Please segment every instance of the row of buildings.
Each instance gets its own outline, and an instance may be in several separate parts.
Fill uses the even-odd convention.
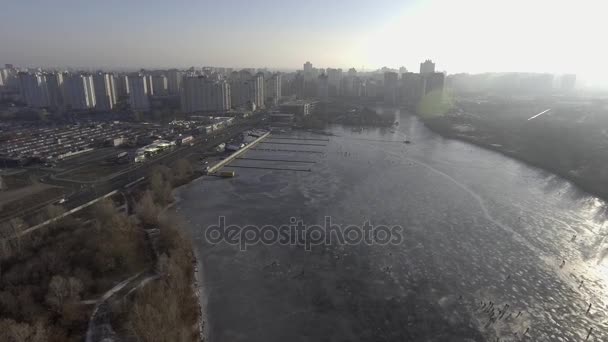
[[[181,94],[181,108],[185,113],[206,112],[225,112],[237,108],[245,108],[253,111],[267,107],[277,105],[281,97],[281,73],[270,74],[262,72],[253,73],[245,69],[240,71],[234,71],[229,74],[213,73],[211,75],[190,73],[185,75],[182,80],[183,84]]]
[[[150,75],[134,74],[118,76],[110,73],[99,72],[94,73],[50,72],[38,71],[19,71],[6,78],[6,83],[18,89],[21,101],[33,108],[49,108],[55,110],[67,110],[80,111],[91,110],[108,111],[114,109],[120,96],[126,96],[132,109],[149,109],[149,96],[153,94],[153,82],[158,83],[157,78]]]
[[[285,92],[300,98],[318,98],[322,100],[333,97],[362,97],[377,100],[383,100],[387,103],[394,105],[414,103],[432,92],[442,97],[445,85],[445,73],[435,72],[435,64],[429,59],[420,64],[420,73],[408,72],[403,66],[398,70],[393,70],[386,68],[374,72],[362,74],[352,67],[346,73],[341,69],[330,68],[324,69],[315,69],[310,62],[304,63],[302,71],[297,73],[289,80],[292,88]]]
[[[54,110],[81,111],[87,110],[108,111],[114,109],[120,99],[124,99],[132,110],[150,110],[152,98],[172,97],[177,98],[182,110],[187,113],[204,112],[225,112],[234,108],[259,109],[277,104],[281,96],[281,74],[244,69],[240,71],[212,70],[207,69],[182,71],[174,69],[165,71],[148,71],[142,70],[138,73],[120,74],[101,72],[92,73],[70,72],[60,72],[36,70],[20,71],[10,66],[0,70],[0,86],[16,89],[21,101],[32,108],[49,108]]]

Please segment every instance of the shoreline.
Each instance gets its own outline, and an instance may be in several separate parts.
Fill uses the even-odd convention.
[[[210,329],[207,308],[208,299],[207,292],[204,286],[204,272],[202,260],[198,249],[194,248],[194,244],[195,238],[193,237],[190,228],[186,233],[190,242],[193,253],[195,257],[196,263],[194,267],[194,282],[192,285],[195,295],[198,299],[198,304],[201,317],[199,324],[200,341],[209,341],[209,333]],[[204,173],[198,173],[196,170],[192,178],[180,185],[172,189],[172,195],[174,200],[163,209],[162,214],[173,216],[177,218],[183,218],[177,213],[176,208],[178,204],[182,201],[182,197],[179,195],[183,187],[189,186],[209,175]],[[270,135],[269,131],[248,145],[234,152],[223,160],[219,160],[217,163],[210,167],[211,170],[220,169],[237,157]]]
[[[445,131],[436,127],[424,119],[418,116],[418,117],[425,127],[431,131],[446,139],[451,139],[471,144],[484,149],[496,152],[525,164],[528,166],[536,168],[555,175],[569,182],[580,190],[585,192],[602,200],[608,203],[608,192],[599,191],[593,186],[585,183],[579,179],[575,178],[568,174],[558,170],[529,159],[515,152],[509,151],[493,145],[482,142],[471,137],[456,134],[451,131]]]
[[[195,296],[197,296],[200,315],[199,328],[199,333],[200,341],[209,341],[209,324],[207,308],[208,297],[204,285],[204,279],[202,263],[198,250],[194,248],[194,243],[195,239],[192,235],[190,229],[186,231],[181,231],[186,234],[191,246],[196,262],[193,269],[194,274],[192,288]],[[182,188],[191,185],[197,181],[201,180],[206,175],[202,174],[203,175],[196,175],[188,181],[172,189],[172,195],[174,200],[163,209],[162,214],[170,217],[172,216],[179,220],[179,219],[183,219],[176,210],[177,205],[183,200],[179,195]]]

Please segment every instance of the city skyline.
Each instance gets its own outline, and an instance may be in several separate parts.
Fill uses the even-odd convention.
[[[401,2],[382,0],[371,3],[363,1],[335,2],[326,3],[314,0],[303,3],[291,1],[277,2],[265,1],[259,2],[229,1],[211,4],[205,1],[186,1],[176,4],[153,1],[111,1],[88,3],[66,0],[60,0],[52,6],[40,1],[14,2],[5,5],[0,18],[0,63],[10,63],[26,67],[68,67],[88,69],[149,69],[211,65],[236,68],[265,67],[275,70],[290,70],[301,69],[303,61],[311,61],[315,67],[374,70],[382,67],[416,69],[420,60],[431,59],[441,61],[437,70],[453,73],[514,72],[543,72],[557,74],[573,73],[591,85],[606,85],[603,75],[608,74],[603,62],[608,58],[608,52],[598,44],[607,25],[600,18],[604,4],[593,0],[579,2],[542,0],[531,3],[520,0],[504,3],[497,1],[466,0],[456,3],[441,0]]]

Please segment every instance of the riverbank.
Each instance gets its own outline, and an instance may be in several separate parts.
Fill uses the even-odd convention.
[[[208,341],[209,337],[207,306],[207,292],[204,287],[204,279],[202,259],[199,252],[192,244],[195,240],[193,236],[188,236],[192,251],[195,258],[195,265],[193,268],[193,280],[192,285],[194,294],[197,299],[200,318],[198,326],[200,337],[200,341]],[[165,207],[163,211],[174,217],[173,221],[177,221],[177,215],[174,207],[182,200],[179,196],[180,189],[189,185],[198,180],[202,180],[203,176],[214,173],[257,144],[270,135],[270,132],[267,132],[242,148],[232,153],[224,159],[209,167],[207,174],[199,172],[196,169],[189,178],[184,180],[177,186],[173,188],[172,193],[173,201]]]
[[[580,189],[590,194],[598,197],[604,200],[608,200],[608,188],[604,186],[598,180],[591,178],[578,177],[569,170],[553,166],[539,158],[523,153],[524,149],[511,148],[505,144],[501,144],[500,136],[505,135],[494,132],[488,132],[487,128],[482,134],[479,129],[480,125],[470,121],[464,123],[456,121],[452,118],[442,117],[419,117],[426,127],[445,138],[458,140],[470,143],[480,147],[494,151],[525,163],[530,166],[542,169],[569,181]],[[558,151],[560,147],[557,145],[553,147]],[[470,128],[463,131],[462,126]]]
[[[600,299],[605,297],[602,268],[596,258],[606,246],[597,242],[606,227],[592,219],[601,208],[590,196],[575,196],[568,182],[482,148],[446,140],[426,128],[418,118],[400,112],[397,132],[368,128],[359,133],[340,125],[327,127],[332,136],[326,146],[313,148],[325,155],[273,152],[272,140],[267,142],[268,148],[249,151],[247,165],[268,165],[261,159],[316,161],[312,172],[306,173],[241,168],[237,179],[206,178],[180,190],[177,211],[186,223],[202,262],[209,321],[206,328],[211,341],[225,341],[348,340],[502,340],[526,333],[528,339],[541,342],[557,335],[572,340],[593,326],[596,340],[607,337],[601,323],[606,316]],[[406,233],[402,243],[383,245],[319,245],[307,250],[302,246],[287,247],[278,243],[250,245],[246,250],[229,243],[211,243],[202,238],[203,229],[217,223],[221,216],[231,225],[280,226],[299,216],[305,224],[321,223],[326,214],[337,227],[364,221],[403,226]],[[479,308],[479,303],[492,301],[500,309],[509,303],[509,310],[501,320],[489,322],[491,313]],[[300,129],[280,137],[299,139],[313,138]],[[392,142],[404,133],[413,140],[411,146]],[[593,301],[592,314],[580,312]],[[552,311],[555,306],[565,310]]]

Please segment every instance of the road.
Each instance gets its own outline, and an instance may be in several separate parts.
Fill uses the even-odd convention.
[[[197,138],[192,146],[186,146],[178,147],[171,151],[160,155],[155,158],[140,165],[118,173],[92,184],[82,184],[81,182],[64,179],[54,179],[48,176],[40,179],[44,183],[59,186],[70,189],[72,193],[67,197],[65,202],[61,204],[66,210],[72,209],[112,191],[121,189],[126,185],[142,177],[147,177],[155,166],[162,165],[170,165],[179,159],[183,158],[187,158],[193,154],[201,153],[210,149],[240,134],[245,130],[250,129],[261,121],[261,117],[259,117],[238,122],[231,126],[212,135]],[[55,201],[44,203],[32,207],[6,216],[2,221],[7,221],[15,217],[23,217],[33,215]]]

